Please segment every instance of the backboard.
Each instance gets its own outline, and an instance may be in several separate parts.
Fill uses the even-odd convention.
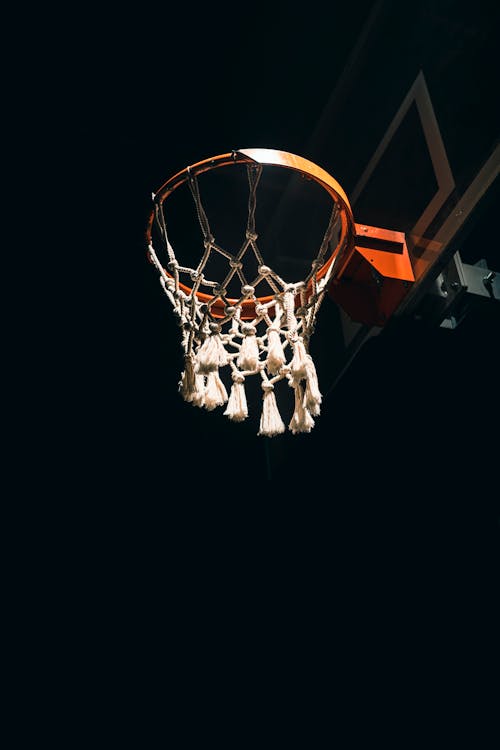
[[[410,12],[394,3],[382,3],[376,6],[349,59],[310,142],[311,154],[319,161],[333,166],[348,195],[356,222],[406,233],[417,282],[398,311],[398,316],[440,311],[436,321],[453,326],[453,298],[464,286],[464,264],[499,271],[499,244],[490,234],[499,197],[500,123],[494,92],[499,86],[495,31],[498,27],[498,11],[481,2],[470,12],[464,12],[464,3],[447,3],[446,14],[439,4],[421,3]],[[377,333],[362,326],[340,310],[345,343]],[[433,293],[438,279],[437,295],[444,295],[437,306],[424,299]],[[454,257],[453,267],[444,280],[440,275]]]

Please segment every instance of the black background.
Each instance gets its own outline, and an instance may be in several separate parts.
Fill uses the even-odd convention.
[[[457,478],[456,465],[474,477],[478,463],[485,465],[496,455],[489,426],[495,422],[498,369],[496,351],[497,318],[492,309],[475,313],[454,333],[411,323],[369,342],[336,389],[330,359],[330,338],[340,336],[334,311],[323,306],[312,346],[326,400],[312,434],[265,440],[256,437],[258,423],[234,425],[217,413],[207,414],[185,404],[176,391],[182,364],[178,332],[152,266],[145,260],[144,228],[150,208],[150,196],[171,174],[198,160],[236,148],[259,146],[288,150],[321,161],[319,139],[312,137],[372,10],[395,15],[396,5],[356,2],[347,8],[315,6],[290,8],[281,2],[249,11],[216,7],[178,8],[174,17],[157,6],[126,10],[84,23],[71,86],[67,114],[71,114],[68,149],[84,189],[78,198],[72,232],[78,246],[86,288],[82,322],[96,353],[86,364],[97,406],[95,432],[120,463],[119,445],[133,465],[162,467],[168,476],[197,474],[195,494],[211,491],[212,484],[234,493],[243,456],[253,484],[269,479],[295,483],[310,475],[339,481],[339,466],[373,467],[383,488],[396,468],[408,477],[422,476],[424,486],[435,472]],[[430,13],[444,44],[435,43],[443,78],[450,80],[457,51],[446,52],[445,40],[453,40],[457,17],[467,32],[463,3],[443,3],[434,8],[425,4],[413,19],[413,38]],[[486,235],[497,203],[491,198],[485,220],[469,235],[462,259],[470,263],[483,256],[494,262],[496,239]],[[344,131],[340,143],[341,174],[334,174],[349,193],[359,173],[348,171],[346,153],[362,151],[364,145],[350,142]],[[487,3],[479,5],[470,28],[477,33],[496,17]],[[480,70],[483,89],[497,80],[495,67]],[[350,109],[359,139],[360,103],[354,100]],[[391,23],[386,21],[378,33],[390,45]],[[97,287],[102,293],[103,310],[92,297]],[[445,94],[436,92],[443,120]],[[362,111],[368,140],[370,114]],[[470,75],[479,76],[470,62]]]
[[[62,482],[68,502],[66,529],[86,528],[85,558],[77,581],[92,579],[99,601],[88,595],[92,605],[120,621],[135,622],[148,658],[180,660],[177,694],[190,695],[186,675],[192,669],[212,674],[220,654],[228,680],[240,684],[242,671],[278,672],[309,671],[318,660],[339,660],[346,706],[371,703],[382,672],[391,684],[430,683],[459,676],[492,658],[490,639],[498,584],[499,410],[498,320],[489,312],[472,314],[454,333],[411,322],[367,343],[337,387],[331,391],[327,350],[333,312],[319,313],[317,353],[325,400],[312,434],[269,439],[256,437],[256,423],[232,424],[219,413],[207,413],[184,403],[176,390],[182,363],[177,328],[145,251],[144,232],[152,194],[171,174],[200,159],[239,148],[262,146],[313,157],[312,135],[375,2],[356,2],[345,5],[273,3],[235,7],[140,4],[103,11],[76,10],[54,55],[54,68],[68,76],[61,93],[61,121],[54,126],[71,172],[71,205],[63,238],[77,253],[81,293],[65,292],[76,315],[64,336],[71,367],[61,386],[64,416],[59,457],[49,463],[54,482]],[[497,18],[488,4],[430,3],[445,28],[470,12],[492,24]],[[120,634],[114,626],[104,637],[118,663]],[[348,190],[356,180],[346,169],[337,178]],[[354,675],[358,672],[370,685],[363,697]],[[351,115],[359,115],[360,102],[352,100]],[[497,69],[483,72],[498,84]],[[499,244],[495,231],[487,241]]]

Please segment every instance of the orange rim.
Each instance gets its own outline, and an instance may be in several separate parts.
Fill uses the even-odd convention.
[[[155,205],[161,206],[171,193],[187,181],[190,175],[198,175],[204,172],[233,164],[256,163],[265,165],[281,167],[296,171],[313,180],[323,187],[338,206],[341,220],[341,230],[339,240],[336,247],[316,274],[316,279],[319,280],[325,276],[335,259],[345,252],[354,239],[355,227],[351,208],[347,197],[341,186],[331,175],[314,163],[302,157],[284,151],[257,148],[234,151],[197,162],[174,175],[162,185],[154,197]],[[196,295],[200,302],[210,304],[210,313],[217,318],[225,317],[226,302],[209,294],[197,291]],[[255,300],[245,300],[240,303],[242,319],[253,319],[257,316]],[[151,243],[155,212],[154,208],[149,217],[146,230],[146,238],[148,245]],[[256,298],[259,304],[267,304],[275,299],[275,294]],[[189,296],[193,288],[179,282],[180,288]],[[238,299],[232,298],[227,300],[230,306],[238,303]],[[173,276],[164,268],[166,275]]]

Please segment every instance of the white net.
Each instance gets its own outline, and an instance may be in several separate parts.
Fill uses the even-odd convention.
[[[181,342],[184,355],[184,367],[178,388],[185,401],[209,411],[221,406],[229,419],[238,422],[247,419],[249,412],[245,383],[252,375],[261,379],[262,401],[259,435],[271,437],[282,433],[287,429],[277,404],[275,385],[284,379],[294,391],[294,406],[288,429],[294,434],[310,432],[320,411],[322,399],[315,366],[308,349],[317,315],[332,274],[334,262],[319,279],[318,270],[324,266],[326,255],[338,230],[339,214],[337,203],[333,200],[330,217],[317,255],[306,278],[290,284],[265,263],[258,246],[255,218],[257,188],[263,167],[257,163],[247,164],[248,188],[248,214],[244,242],[235,254],[220,246],[213,236],[201,200],[197,176],[188,169],[187,176],[203,238],[204,252],[196,268],[180,265],[169,240],[163,200],[155,198],[154,222],[162,248],[169,257],[164,269],[150,237],[149,256],[159,272],[162,287],[172,306],[182,332]],[[205,278],[207,264],[214,253],[227,261],[227,272],[221,283]],[[247,279],[245,272],[245,258],[252,253],[253,268],[257,262],[257,276]],[[229,297],[227,289],[236,282],[240,291],[239,297]]]

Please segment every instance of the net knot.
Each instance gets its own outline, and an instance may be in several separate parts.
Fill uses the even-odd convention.
[[[249,285],[244,285],[241,290],[242,294],[242,295],[247,296],[254,294],[255,290],[253,286]]]
[[[258,237],[258,235],[256,232],[248,231],[247,229],[246,234],[246,238],[251,241],[256,241]]]
[[[285,285],[284,290],[285,293],[290,293],[295,294],[305,287],[305,285],[304,281],[299,281],[299,282],[288,284]]]
[[[241,269],[243,265],[241,261],[231,260],[229,262],[229,266],[232,268],[237,269]]]

